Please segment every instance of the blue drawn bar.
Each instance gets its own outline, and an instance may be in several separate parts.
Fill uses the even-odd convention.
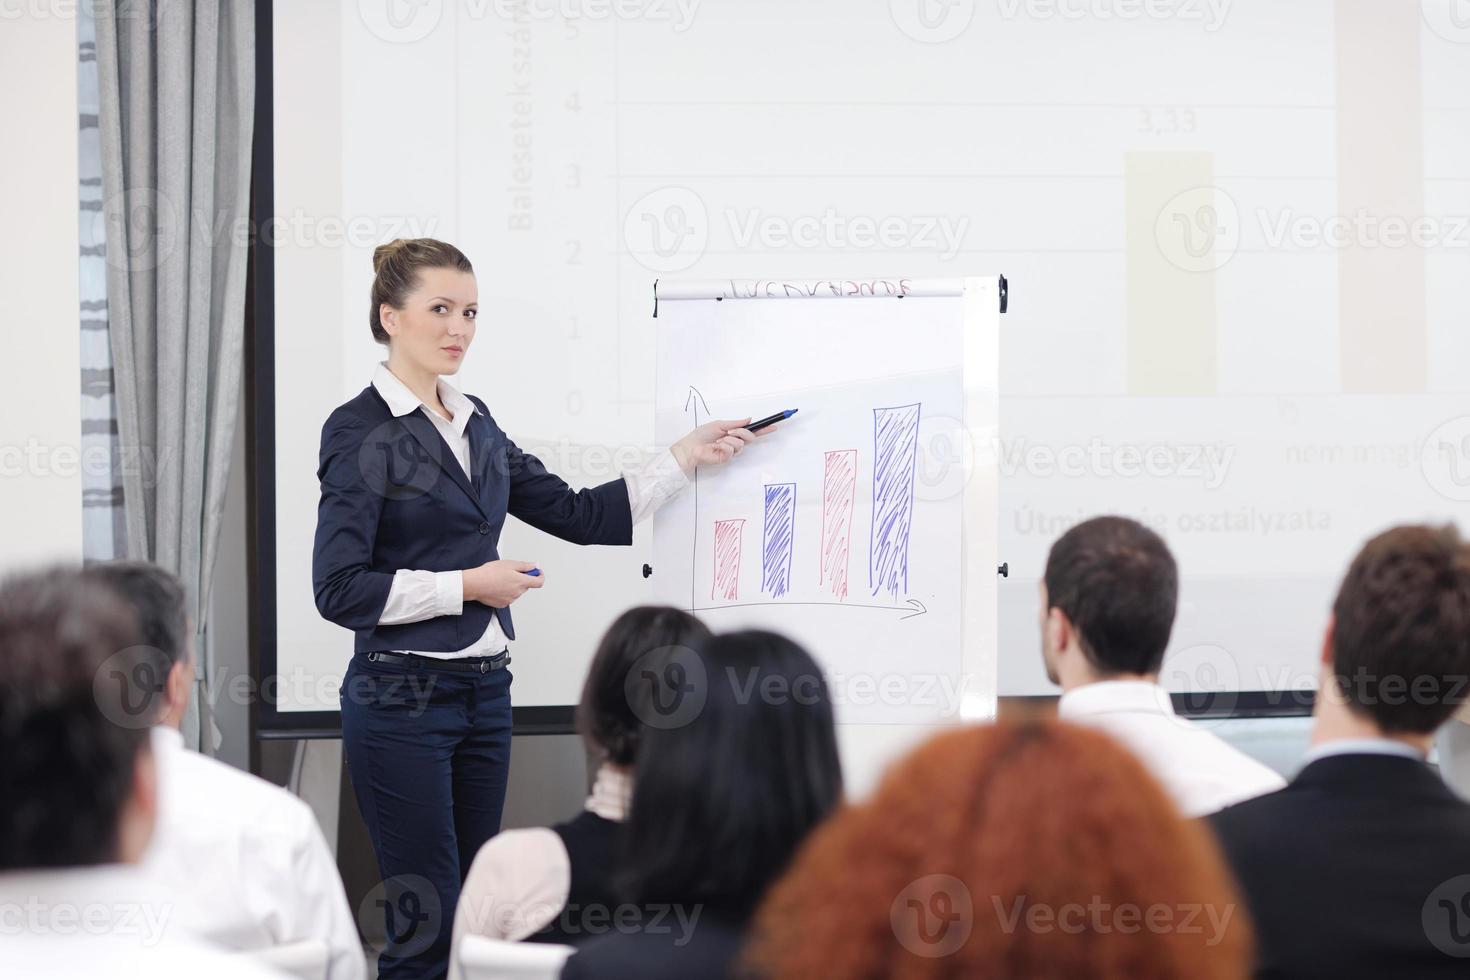
[[[886,590],[893,599],[907,590],[910,535],[913,517],[918,428],[921,403],[874,409],[874,457],[873,502],[870,545],[869,583],[873,596]]]
[[[794,533],[795,483],[765,485],[762,560],[762,591],[774,597],[780,597],[790,590]]]

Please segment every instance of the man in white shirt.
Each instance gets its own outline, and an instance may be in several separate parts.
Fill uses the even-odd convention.
[[[135,616],[114,594],[75,570],[57,570],[7,579],[0,587],[0,722],[0,964],[4,977],[88,980],[100,977],[146,977],[150,980],[282,980],[276,973],[211,946],[190,933],[179,914],[186,901],[151,882],[136,866],[154,831],[157,803],[155,762],[146,728],[130,722],[133,708],[118,680],[148,669]]]
[[[1169,693],[1157,683],[1176,612],[1178,585],[1177,565],[1162,538],[1136,521],[1119,517],[1099,517],[1074,526],[1052,546],[1041,588],[1043,658],[1049,679],[1063,688],[1058,714],[1065,720],[1104,730],[1133,752],[1167,790],[1185,815],[1196,818],[1284,786],[1283,777],[1203,728],[1175,714]]]
[[[286,790],[187,748],[179,729],[195,679],[184,592],[177,579],[157,566],[141,562],[114,562],[91,566],[84,574],[110,588],[133,609],[164,681],[154,697],[151,742],[158,772],[159,794],[157,830],[144,858],[144,869],[162,885],[187,898],[178,914],[195,932],[228,949],[249,950],[307,941],[321,942],[328,951],[328,980],[362,980],[366,975],[366,957],[335,863],[309,806]]]

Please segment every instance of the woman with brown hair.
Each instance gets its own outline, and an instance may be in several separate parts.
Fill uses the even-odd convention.
[[[757,973],[772,978],[1009,978],[1155,980],[1238,978],[1246,976],[1250,953],[1249,925],[1215,845],[1203,826],[1184,820],[1140,764],[1106,736],[1058,722],[1032,722],[971,728],[938,736],[893,768],[871,801],[844,809],[812,836],[786,876],[774,887],[759,912],[748,961]]]
[[[339,693],[345,763],[378,860],[387,945],[378,963],[381,980],[422,980],[446,975],[453,917],[463,878],[480,847],[499,831],[508,776],[512,726],[510,644],[516,637],[510,607],[529,590],[549,585],[547,569],[499,554],[499,535],[510,517],[564,540],[581,545],[630,545],[633,526],[685,487],[696,468],[726,463],[759,437],[744,428],[749,419],[706,422],[676,442],[649,467],[594,487],[574,490],[500,428],[485,401],[452,385],[479,331],[477,281],[469,259],[454,245],[431,239],[397,240],[376,248],[368,319],[373,339],[388,349],[368,386],[334,410],[323,425],[318,476],[321,490],[312,568],[315,600],[323,618],[355,632],[354,651]],[[564,617],[582,615],[576,594],[560,599]]]

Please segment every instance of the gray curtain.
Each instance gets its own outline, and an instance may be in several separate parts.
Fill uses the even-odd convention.
[[[96,27],[104,206],[107,229],[107,294],[119,436],[124,455],[136,453],[136,465],[122,467],[128,558],[152,560],[179,575],[188,589],[198,650],[205,651],[204,634],[242,374],[249,179],[254,93],[254,4],[249,0],[173,0],[154,4],[98,5]],[[199,747],[208,670],[201,656],[201,677],[183,733],[190,744]],[[205,714],[203,748],[214,748],[213,729]]]

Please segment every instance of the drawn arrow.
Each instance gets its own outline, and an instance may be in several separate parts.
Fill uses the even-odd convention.
[[[723,609],[764,606],[779,607],[808,606],[826,606],[849,609],[872,609],[905,612],[899,619],[904,620],[916,617],[927,613],[927,607],[917,599],[909,598],[904,605],[893,605],[833,602],[775,601],[739,602],[694,607],[692,611],[698,612],[715,611]]]

